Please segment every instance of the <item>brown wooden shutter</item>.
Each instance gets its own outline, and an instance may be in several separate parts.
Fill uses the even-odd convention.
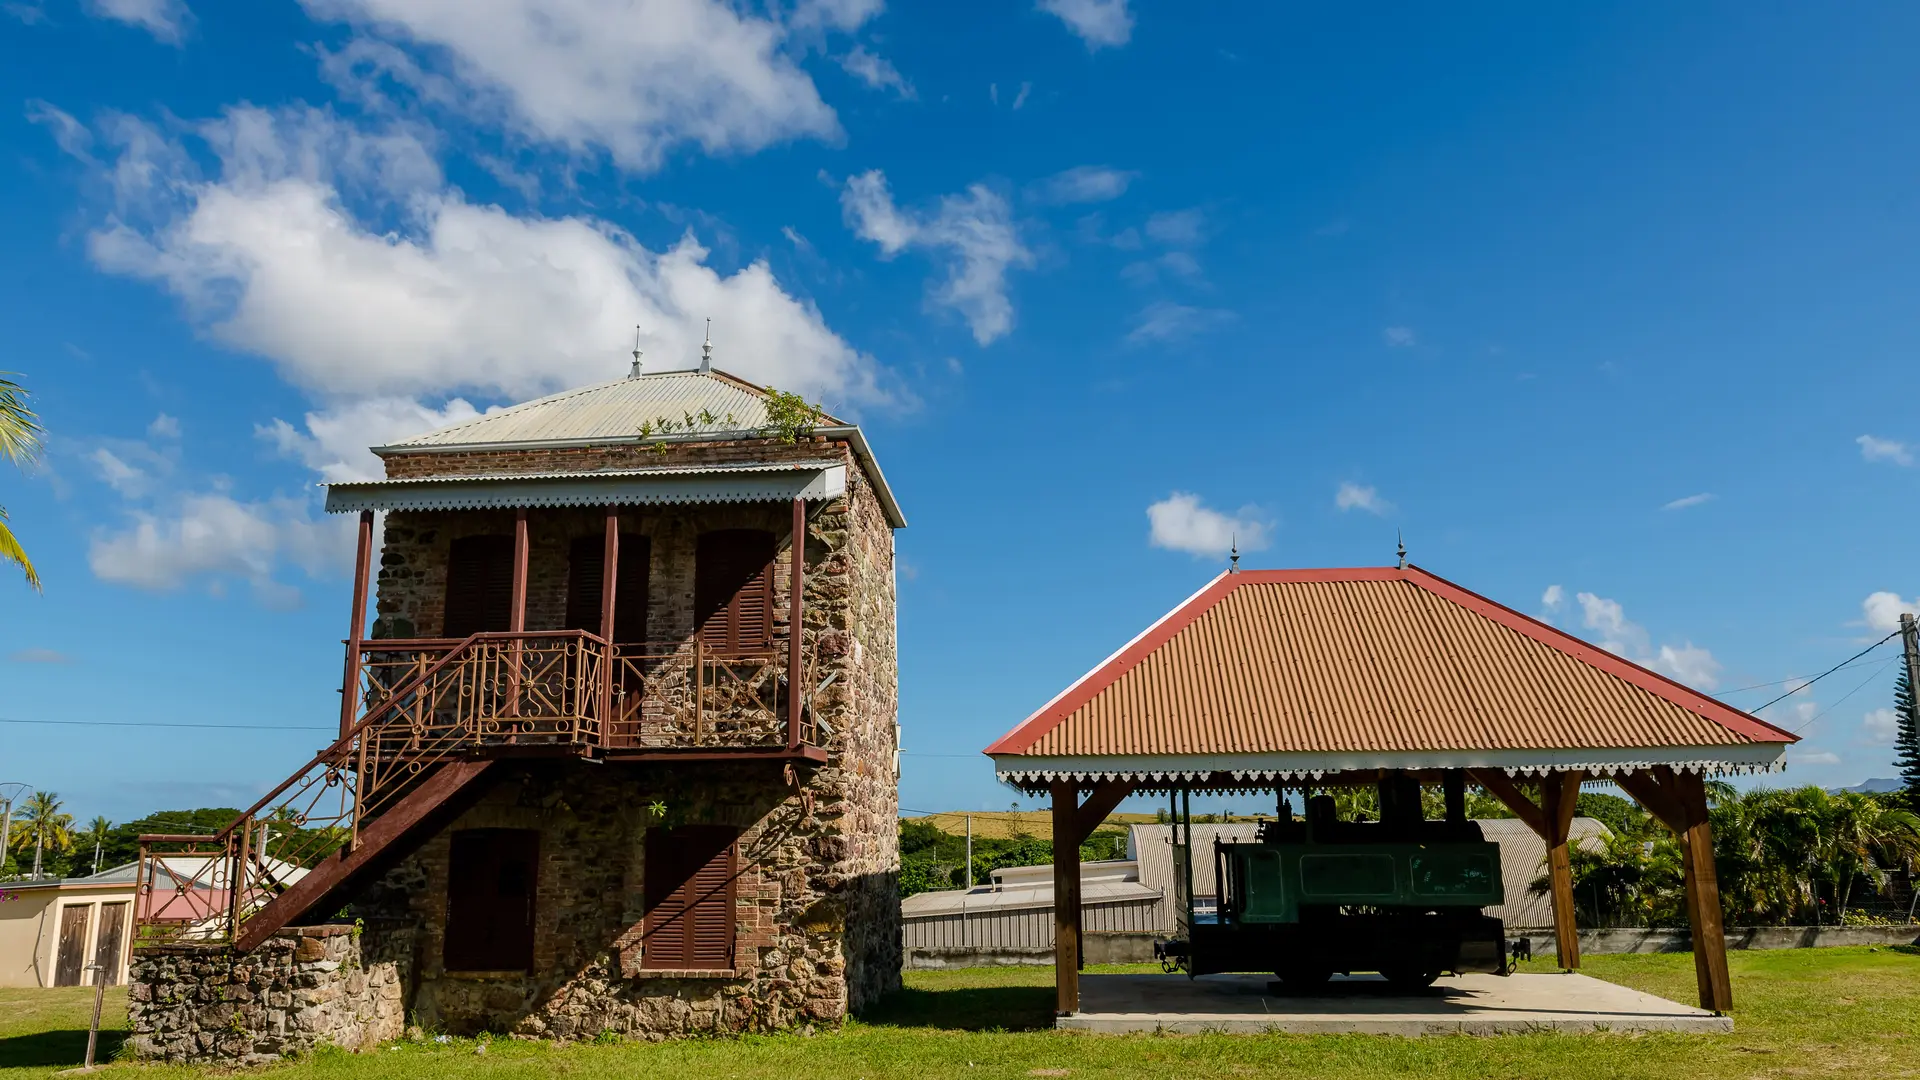
[[[685,826],[675,829],[651,828],[646,836],[644,882],[645,912],[641,964],[645,969],[733,969],[736,921],[736,845],[738,830],[721,826]]]
[[[720,530],[701,534],[697,545],[695,595],[696,620],[703,643],[710,653],[729,655],[764,653],[773,647],[773,636],[775,535],[763,530]]]
[[[510,536],[488,536],[457,537],[450,544],[442,636],[461,638],[477,632],[505,631],[510,629],[512,606],[513,540]]]
[[[618,644],[637,644],[645,641],[650,580],[650,538],[641,534],[621,533],[619,541],[618,576],[616,587],[614,641]],[[566,619],[566,628],[599,633],[601,593],[604,576],[605,535],[576,538],[570,545]]]
[[[119,985],[119,981],[129,903],[123,901],[101,903],[94,962],[102,967],[96,976],[110,986]]]
[[[533,963],[535,901],[537,880],[538,834],[536,830],[480,829],[452,833],[449,866],[447,915],[443,951],[443,964],[448,971],[529,971]]]
[[[54,986],[82,986],[82,974],[84,969],[90,917],[92,906],[84,903],[65,906],[61,911],[59,924],[58,953]]]

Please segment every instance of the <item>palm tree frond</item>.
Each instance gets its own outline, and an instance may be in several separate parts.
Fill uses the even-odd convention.
[[[16,373],[0,371],[0,456],[18,464],[24,464],[37,459],[40,453],[43,430],[36,415],[27,404],[28,393],[21,385],[5,377]]]
[[[7,517],[4,507],[0,507],[0,563],[12,562],[21,568],[29,585],[36,591],[43,591],[41,580],[36,569],[7,524]]]

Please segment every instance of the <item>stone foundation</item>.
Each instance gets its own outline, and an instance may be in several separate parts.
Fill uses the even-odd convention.
[[[321,926],[284,930],[249,954],[240,957],[225,949],[184,946],[141,947],[134,951],[129,988],[130,1050],[138,1058],[171,1062],[208,1062],[248,1065],[269,1062],[325,1043],[349,1049],[367,1048],[403,1034],[402,984],[394,963],[364,964],[358,933],[350,926]]]

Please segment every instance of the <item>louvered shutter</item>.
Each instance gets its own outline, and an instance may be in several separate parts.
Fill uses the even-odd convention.
[[[774,533],[760,530],[721,530],[702,534],[697,544],[695,596],[696,616],[703,644],[709,652],[727,656],[768,652],[773,646],[773,570],[776,547]]]
[[[442,635],[446,637],[464,637],[477,632],[507,631],[511,624],[513,539],[506,536],[471,536],[454,539],[450,544]]]
[[[644,892],[646,903],[641,964],[646,969],[731,969],[734,965],[737,830],[715,826],[689,826],[676,829],[651,828],[646,835]]]
[[[640,534],[622,533],[619,540],[618,573],[615,602],[615,644],[637,644],[645,641],[650,579],[650,538]],[[603,535],[575,538],[570,547],[566,618],[566,628],[599,632],[601,593],[604,576],[605,539]]]
[[[537,831],[500,828],[454,831],[450,841],[447,915],[443,946],[443,964],[448,971],[530,971],[533,961],[538,844]]]

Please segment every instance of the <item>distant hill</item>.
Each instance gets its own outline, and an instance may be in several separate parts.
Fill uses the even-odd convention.
[[[1844,792],[1877,794],[1898,791],[1904,786],[1899,778],[1871,778],[1855,786],[1833,789],[1829,789],[1830,793]]]

